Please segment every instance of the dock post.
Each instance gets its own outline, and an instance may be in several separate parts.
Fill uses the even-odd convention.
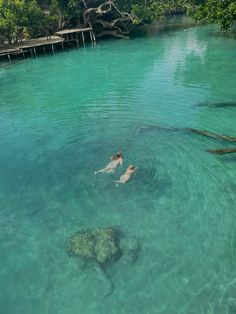
[[[10,53],[9,55],[8,53],[8,58],[10,64],[11,62]]]
[[[64,49],[64,45],[62,41],[61,43],[63,51]]]
[[[33,52],[31,48],[30,50],[32,58],[33,56]]]
[[[96,43],[96,39],[94,31],[92,31],[93,38],[95,45]]]
[[[36,57],[37,57],[36,48],[34,47],[33,49]]]
[[[79,46],[78,33],[76,33],[76,38],[77,46]]]
[[[22,53],[24,60],[25,58],[25,54],[23,50]]]
[[[89,31],[91,42],[93,45],[93,38],[92,33],[93,32]]]
[[[85,42],[84,33],[82,31],[81,35],[82,34],[83,45],[85,46]]]
[[[55,55],[54,47],[53,44],[51,45],[52,49],[53,55]]]
[[[44,54],[46,54],[45,50],[45,46],[43,44],[43,50]]]

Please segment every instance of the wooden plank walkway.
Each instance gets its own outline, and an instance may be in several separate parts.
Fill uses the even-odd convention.
[[[48,37],[43,37],[26,40],[19,43],[13,44],[4,45],[0,46],[0,57],[8,57],[9,62],[11,62],[11,57],[15,55],[21,55],[25,58],[25,53],[31,53],[32,56],[37,54],[37,50],[40,46],[40,52],[46,53],[46,46],[50,46],[54,55],[55,51],[54,46],[60,44],[64,50],[64,43],[76,42],[79,46],[80,37],[79,39],[81,33],[83,43],[85,46],[85,33],[88,33],[92,44],[96,43],[95,35],[92,28],[73,28],[71,29],[67,29],[60,31],[56,32],[55,35]]]
[[[93,29],[91,28],[70,28],[72,29],[67,29],[55,32],[57,33],[54,33],[60,36],[62,36],[66,34],[77,33],[79,33],[93,31]]]
[[[37,55],[37,51],[36,48],[40,47],[42,48],[44,53],[46,52],[44,47],[50,45],[53,53],[54,55],[54,45],[58,44],[62,44],[63,49],[64,48],[63,46],[64,38],[57,36],[52,36],[50,37],[44,37],[27,40],[22,41],[21,43],[12,44],[0,46],[0,57],[2,57],[7,56],[10,63],[11,61],[11,57],[17,55],[22,55],[24,58],[26,53],[30,52],[33,57],[33,54]]]
[[[27,40],[22,41],[21,43],[11,44],[0,46],[0,54],[7,54],[15,51],[19,51],[20,49],[31,48],[48,45],[57,44],[62,42],[65,40],[61,37],[57,36],[51,36],[50,38],[44,37]]]
[[[79,36],[81,33],[83,43],[85,46],[85,33],[88,33],[90,37],[91,43],[94,44],[96,43],[96,38],[94,32],[92,28],[70,28],[72,29],[67,29],[56,32],[55,34],[64,38],[65,38],[65,42],[69,42],[76,41],[77,45],[79,44]]]

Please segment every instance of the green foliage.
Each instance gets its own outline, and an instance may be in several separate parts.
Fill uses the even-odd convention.
[[[191,3],[194,5],[190,6],[188,11],[190,15],[192,15],[195,20],[208,22],[209,23],[216,23],[224,30],[228,30],[232,27],[233,23],[236,18],[236,1],[234,0],[208,0],[204,1],[198,1],[194,3]]]
[[[68,4],[68,8],[67,11],[69,19],[74,20],[79,20],[79,18],[82,13],[81,6],[80,7],[80,2],[77,0],[69,0]]]
[[[54,17],[44,13],[43,11],[35,0],[25,1],[27,0],[0,0],[0,37],[9,42],[16,42],[24,38],[40,35],[46,31],[48,32],[55,22]]]
[[[15,42],[23,38],[49,34],[56,30],[61,28],[65,25],[69,26],[73,26],[83,21],[82,16],[85,3],[92,7],[98,5],[98,0],[0,0],[0,41]],[[222,29],[227,30],[231,28],[236,17],[236,0],[116,0],[115,3],[121,10],[132,14],[134,18],[134,23],[138,24],[143,23],[150,23],[156,20],[163,20],[167,15],[186,12],[196,20],[219,24]]]
[[[216,23],[222,28],[220,29],[229,30],[232,26],[236,18],[236,0],[171,0],[148,0],[144,1],[136,0],[137,1],[132,0],[128,1],[131,5],[132,11],[137,17],[137,22],[143,21],[149,23],[155,20],[161,20],[167,15],[175,13],[186,12],[196,20],[199,21],[204,21],[208,23]]]
[[[128,1],[122,0],[117,0],[120,7],[125,10],[133,12],[136,16],[136,23],[140,23],[142,21],[149,23],[155,20],[161,20],[167,15],[175,13],[186,12],[196,20],[199,21],[204,21],[208,23],[217,23],[223,30],[229,30],[232,26],[235,19],[236,21],[236,0],[168,0],[132,0]]]
[[[154,21],[158,21],[162,20],[167,16],[171,14],[178,13],[182,12],[182,13],[186,11],[186,1],[184,0],[147,0],[147,1],[139,3],[135,3],[130,7],[132,7],[132,11],[138,19],[138,21],[142,21],[146,23],[150,23]]]
[[[52,16],[43,12],[41,8],[37,5],[36,1],[30,1],[27,6],[26,16],[27,18],[26,28],[30,36],[31,37],[38,36],[42,34],[46,34],[50,33],[50,30],[54,31],[53,30],[56,26],[55,27],[56,21],[55,16]]]
[[[21,29],[25,23],[25,2],[20,0],[14,0],[16,1],[8,0],[1,0],[0,3],[0,32],[1,36],[6,38],[9,42],[10,41],[17,37]]]

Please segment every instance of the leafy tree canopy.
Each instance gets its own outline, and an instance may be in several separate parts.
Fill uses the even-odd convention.
[[[209,0],[203,1],[197,0],[199,1],[193,1],[189,7],[189,14],[193,16],[195,20],[208,22],[209,23],[216,23],[222,28],[220,29],[228,30],[231,28],[236,18],[236,1],[234,0]]]
[[[54,21],[54,17],[49,15],[45,13],[35,0],[0,0],[0,37],[3,38],[9,42],[16,42],[24,38],[36,36],[46,32],[53,25]]]
[[[23,38],[49,34],[50,33],[65,26],[75,26],[83,21],[82,14],[85,7],[95,7],[103,0],[0,0],[0,42],[6,40],[9,42],[14,42]],[[133,14],[135,23],[150,23],[155,20],[162,20],[166,15],[186,12],[196,20],[219,24],[222,29],[229,30],[232,26],[236,17],[236,0],[116,0],[115,3],[120,10]]]

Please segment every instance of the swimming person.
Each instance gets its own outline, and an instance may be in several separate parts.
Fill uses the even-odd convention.
[[[120,183],[125,184],[131,177],[135,172],[137,168],[136,169],[133,165],[129,165],[125,173],[122,175],[121,176],[119,180],[115,180],[116,183]]]
[[[95,174],[100,173],[110,173],[114,172],[116,168],[120,165],[121,167],[123,164],[123,156],[119,151],[117,154],[112,156],[111,159],[112,161],[104,168],[100,170],[94,172]]]

